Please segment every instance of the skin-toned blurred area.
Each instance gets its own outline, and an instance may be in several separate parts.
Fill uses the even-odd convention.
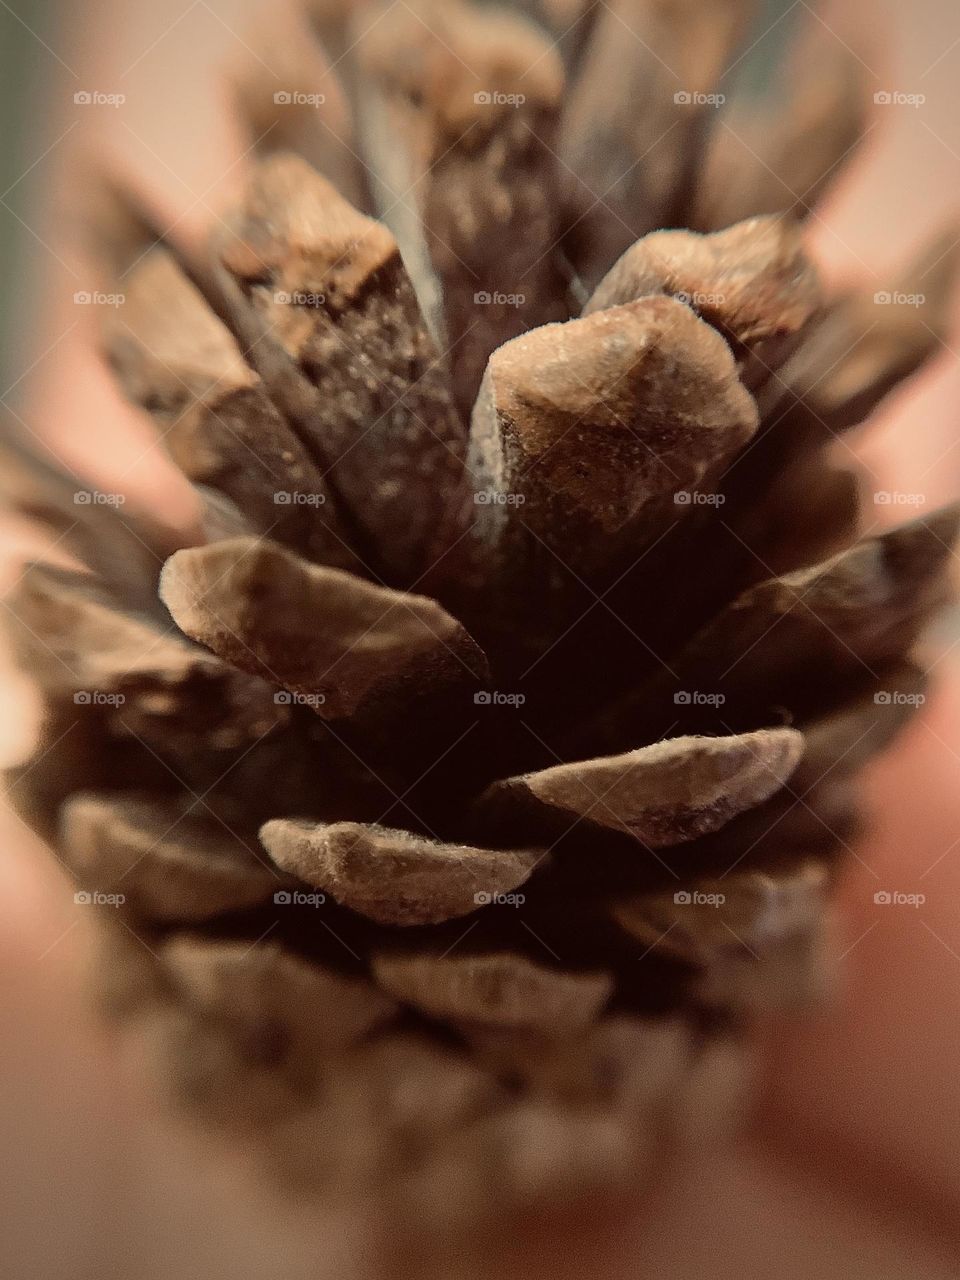
[[[532,1224],[496,1242],[462,1274],[528,1277],[735,1277],[947,1278],[960,1264],[960,1120],[956,1102],[960,1039],[960,623],[954,610],[927,641],[934,675],[927,704],[889,754],[870,767],[864,780],[871,830],[848,854],[836,911],[834,980],[824,1010],[764,1028],[758,1107],[748,1136],[722,1158],[698,1169],[679,1169],[651,1204],[611,1206],[588,1220]],[[123,401],[96,353],[96,307],[76,299],[96,290],[77,219],[90,204],[93,171],[125,173],[184,237],[200,239],[249,163],[249,145],[231,113],[228,72],[239,61],[269,61],[267,37],[297,23],[292,9],[258,0],[118,0],[36,8],[0,2],[15,138],[4,152],[0,214],[4,259],[2,403],[22,427],[99,488],[122,491],[174,528],[189,529],[196,517],[192,492],[157,448],[152,424]],[[375,1223],[281,1204],[260,1183],[242,1153],[210,1149],[160,1116],[143,1082],[143,1069],[92,1016],[85,996],[92,940],[55,859],[15,814],[4,811],[0,885],[0,1136],[6,1156],[0,1203],[0,1266],[11,1280],[53,1277],[349,1277],[373,1267]],[[954,0],[834,0],[817,17],[835,38],[855,47],[879,95],[861,154],[808,224],[811,248],[827,280],[885,283],[923,239],[960,219],[960,10]],[[914,513],[874,497],[892,491],[914,495],[920,513],[960,496],[960,304],[956,329],[935,363],[886,402],[868,429],[836,445],[863,468],[867,531],[896,524]],[[23,755],[36,725],[36,700],[23,679],[5,673],[4,762]],[[809,9],[798,0],[772,6],[758,48]],[[37,537],[34,530],[11,527],[2,581],[17,573],[15,549]],[[919,907],[887,904],[884,893],[922,897]]]

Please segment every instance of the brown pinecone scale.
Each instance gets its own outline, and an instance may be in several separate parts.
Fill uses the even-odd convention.
[[[283,1179],[315,1195],[389,1190],[442,1220],[639,1178],[666,1147],[706,1142],[736,1110],[752,1013],[805,1000],[818,988],[830,880],[857,827],[852,775],[900,727],[924,681],[911,652],[930,615],[946,600],[955,508],[879,534],[860,515],[858,482],[827,447],[932,355],[944,333],[953,262],[936,243],[890,284],[925,295],[919,308],[875,307],[871,293],[826,294],[804,249],[802,221],[864,126],[859,61],[831,41],[815,81],[780,68],[778,109],[762,109],[723,74],[751,39],[745,0],[481,3],[410,1],[314,7],[301,43],[270,50],[285,91],[244,68],[234,85],[259,151],[235,203],[214,228],[208,254],[185,249],[131,198],[112,204],[105,256],[127,299],[104,329],[104,349],[126,394],[154,417],[161,442],[199,494],[203,535],[180,539],[125,507],[75,501],[78,482],[9,445],[4,474],[12,503],[61,535],[79,567],[28,566],[10,603],[17,654],[42,691],[46,718],[35,757],[10,777],[13,799],[50,838],[86,894],[123,896],[109,961],[112,997],[178,1103],[265,1155]]]

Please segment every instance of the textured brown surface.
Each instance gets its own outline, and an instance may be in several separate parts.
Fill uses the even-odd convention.
[[[103,346],[127,396],[157,417],[174,460],[193,482],[214,488],[237,506],[254,529],[337,567],[356,569],[360,563],[349,545],[328,480],[264,390],[260,380],[246,362],[236,341],[168,251],[154,246],[129,271],[124,309],[104,323]]]
[[[763,955],[775,952],[786,938],[807,938],[822,916],[826,874],[822,866],[811,862],[791,874],[738,871],[714,880],[700,880],[695,891],[671,889],[664,893],[644,895],[615,905],[613,916],[617,923],[643,944],[704,968],[725,952],[761,963]]]
[[[385,226],[361,215],[301,159],[287,155],[271,158],[255,171],[228,232],[217,234],[215,257],[239,288],[229,296],[241,326],[250,311],[289,355],[314,390],[302,442],[371,546],[377,545],[380,560],[395,578],[411,584],[440,552],[444,497],[462,467],[462,430],[456,420],[445,379],[442,359],[428,334],[393,238]]]
[[[571,237],[576,261],[589,287],[595,285],[609,265],[637,238],[658,227],[675,225],[676,215],[696,177],[695,162],[715,109],[701,98],[714,93],[753,7],[751,0],[684,0],[666,5],[655,0],[614,0],[597,13],[580,71],[564,112],[561,145],[575,218]]]
[[[474,412],[470,469],[479,486],[524,497],[522,505],[487,506],[492,538],[500,535],[500,526],[519,522],[574,561],[574,569],[589,570],[614,556],[627,535],[637,552],[677,518],[676,493],[711,484],[717,468],[750,438],[756,424],[755,405],[738,380],[729,348],[713,330],[673,298],[652,298],[610,309],[554,327],[544,327],[503,346],[492,357]]]
[[[622,832],[645,845],[660,847],[686,842],[717,829],[738,813],[762,803],[788,779],[803,752],[803,737],[792,729],[780,729],[728,738],[673,738],[621,756],[560,765],[555,768],[498,783],[487,794],[488,804],[551,809],[567,819]]]
[[[284,821],[268,822],[260,834],[266,849],[281,867],[318,888],[327,890],[342,904],[386,925],[408,925],[437,923],[468,914],[521,886],[544,855],[537,849],[489,850],[449,844],[382,827],[348,823],[322,826]]]
[[[909,650],[924,623],[945,598],[948,589],[946,575],[960,516],[954,506],[878,537],[865,540],[825,562],[761,584],[731,604],[679,659],[683,670],[720,668],[729,672],[737,685],[762,685],[772,697],[805,679],[807,685],[872,674],[888,660]]]
[[[467,419],[489,354],[506,339],[564,314],[565,283],[558,260],[560,180],[554,160],[557,120],[565,80],[556,51],[537,28],[509,12],[448,0],[416,0],[410,5],[379,4],[355,20],[354,93],[359,126],[376,175],[373,194],[381,216],[393,228],[416,285],[421,304],[442,351],[448,353],[456,401]]]
[[[259,851],[248,846],[201,810],[199,814],[179,813],[176,806],[164,801],[79,793],[63,807],[60,846],[69,865],[81,884],[100,893],[122,894],[130,910],[144,918],[168,922],[199,921],[268,901],[284,882]]]
[[[285,715],[268,686],[229,667],[170,628],[136,612],[122,609],[96,579],[84,574],[34,564],[19,579],[14,598],[14,636],[23,660],[28,663],[37,681],[55,698],[70,698],[76,707],[101,708],[120,735],[142,736],[167,746],[206,734],[208,746],[234,746],[256,740],[282,721]]]
[[[320,717],[336,719],[349,715],[374,699],[385,703],[397,698],[407,688],[412,699],[434,684],[471,684],[484,672],[482,656],[461,626],[432,600],[378,587],[346,574],[303,561],[276,545],[257,539],[234,539],[205,548],[187,550],[168,560],[161,584],[162,598],[183,630],[239,668],[269,678],[304,700]]]
[[[471,957],[437,957],[429,955],[379,955],[372,962],[378,981],[392,994],[434,1016],[458,1022],[562,1036],[585,1026],[596,1016],[612,992],[612,979],[604,973],[575,974],[544,968],[519,955],[501,954]]]
[[[821,305],[821,295],[814,267],[804,251],[799,224],[784,216],[748,220],[706,236],[680,231],[661,231],[642,238],[622,255],[596,288],[583,310],[585,314],[661,293],[684,302],[728,339],[742,362],[751,354],[755,361],[740,374],[749,385],[768,376]]]

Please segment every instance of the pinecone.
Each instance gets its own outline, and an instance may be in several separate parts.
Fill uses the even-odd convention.
[[[909,715],[924,681],[910,651],[943,600],[957,508],[859,539],[858,479],[827,448],[939,347],[956,256],[935,243],[890,287],[925,296],[918,308],[876,305],[872,292],[825,296],[803,248],[801,220],[860,136],[864,113],[857,56],[829,38],[813,78],[779,72],[780,114],[737,92],[719,114],[721,74],[750,39],[743,0],[539,0],[508,11],[451,0],[316,6],[312,22],[326,43],[270,50],[285,91],[245,70],[234,84],[261,155],[201,260],[128,195],[111,203],[107,249],[125,304],[105,328],[105,350],[127,395],[155,417],[162,442],[201,496],[205,534],[191,545],[8,444],[9,501],[56,531],[84,569],[29,565],[11,602],[18,656],[41,688],[47,717],[35,757],[11,777],[13,799],[52,840],[89,900],[104,902],[112,1003],[151,1046],[165,1086],[198,1115],[262,1150],[282,1177],[320,1193],[386,1191],[440,1221],[635,1178],[676,1141],[701,1144],[736,1112],[751,1014],[809,998],[819,988],[830,879],[858,824],[852,776]]]

